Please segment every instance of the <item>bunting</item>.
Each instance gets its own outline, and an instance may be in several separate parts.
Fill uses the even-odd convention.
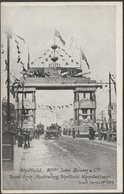
[[[17,61],[17,63],[20,63],[21,59],[20,55],[19,54]]]
[[[21,57],[20,44],[20,40],[19,42],[16,38],[15,40],[16,45],[18,56],[17,61],[18,65],[20,62],[23,66],[24,62],[23,64]],[[23,41],[24,44],[25,42],[25,40],[21,37],[15,34],[14,35],[22,41]],[[29,51],[28,53],[28,60],[27,67],[30,65],[28,64],[29,62]]]
[[[70,64],[66,62],[67,67],[68,65]]]
[[[50,109],[51,110],[55,109],[54,110],[58,108],[60,109],[67,108],[68,108],[72,106],[72,104],[59,106],[54,106],[46,105],[42,106],[44,105],[39,105],[38,103],[37,108],[41,109],[40,108],[44,109],[43,108],[45,107]]]

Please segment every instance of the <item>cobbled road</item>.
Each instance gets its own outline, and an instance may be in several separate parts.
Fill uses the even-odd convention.
[[[4,171],[3,176],[3,183],[4,189],[19,190],[81,190],[85,190],[108,189],[116,189],[117,176],[116,175],[116,159],[117,155],[115,143],[105,143],[101,141],[95,140],[94,141],[87,139],[78,138],[74,139],[70,136],[62,136],[57,140],[53,139],[49,140],[45,140],[43,135],[40,139],[33,139],[31,142],[31,147],[27,149],[17,147],[15,144],[14,151],[14,171]]]

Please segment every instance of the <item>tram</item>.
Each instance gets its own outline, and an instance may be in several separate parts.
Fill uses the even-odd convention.
[[[45,139],[49,139],[53,138],[58,139],[59,136],[61,136],[61,127],[57,124],[52,124],[49,126],[47,126],[47,130],[45,132]]]

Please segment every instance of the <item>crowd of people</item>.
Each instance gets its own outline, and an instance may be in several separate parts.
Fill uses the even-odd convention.
[[[67,129],[64,128],[63,131],[63,135],[67,135],[71,136],[71,134],[74,139],[77,137],[80,137],[80,132],[79,128],[77,129],[73,127],[71,130],[71,128]],[[95,135],[96,131],[94,127],[93,126],[89,126],[89,138],[90,140],[94,140],[95,139]]]
[[[41,130],[39,129],[34,129],[32,133],[32,135],[30,129],[25,129],[19,128],[17,131],[15,138],[15,140],[18,144],[18,147],[24,147],[24,149],[27,148],[31,147],[30,146],[30,145],[32,138],[37,139],[39,139],[41,134]]]

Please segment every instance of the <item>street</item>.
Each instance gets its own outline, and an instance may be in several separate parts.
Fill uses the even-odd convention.
[[[33,139],[31,142],[31,147],[27,149],[17,147],[17,143],[14,148],[15,152],[14,167],[14,171],[4,171],[4,180],[3,184],[5,190],[9,189],[14,190],[18,190],[22,189],[29,190],[70,190],[97,189],[116,189],[116,143],[110,143],[102,141],[97,140],[91,141],[93,140],[78,138],[74,139],[70,136],[63,135],[57,140],[53,139],[49,140],[45,140],[43,136],[38,139]]]

